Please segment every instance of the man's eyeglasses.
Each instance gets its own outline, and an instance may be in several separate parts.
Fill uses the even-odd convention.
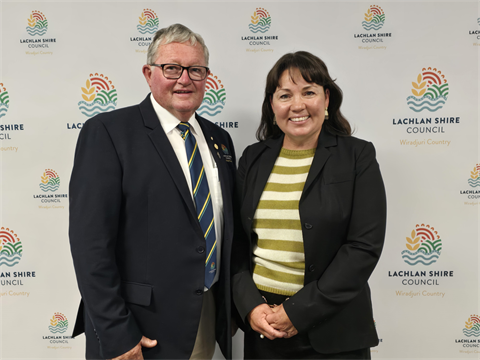
[[[204,80],[207,76],[209,71],[209,67],[199,66],[192,66],[186,67],[176,64],[150,64],[150,66],[154,66],[162,68],[163,74],[165,78],[170,79],[179,79],[182,75],[184,70],[187,70],[188,75],[191,80],[195,81],[199,81]]]

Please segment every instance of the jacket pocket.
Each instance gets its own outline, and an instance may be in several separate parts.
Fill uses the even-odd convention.
[[[329,176],[325,176],[324,180],[326,185],[327,184],[332,184],[345,182],[349,181],[353,181],[355,176],[354,172],[350,172],[346,173],[330,174]]]
[[[152,286],[150,285],[122,281],[122,295],[125,301],[131,303],[144,306],[149,306],[151,302],[152,292]]]

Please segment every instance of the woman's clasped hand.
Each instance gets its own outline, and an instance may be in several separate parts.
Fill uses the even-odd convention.
[[[259,333],[270,340],[277,338],[289,338],[297,334],[298,332],[288,317],[282,305],[276,306],[278,305],[271,306],[267,304],[261,304],[252,310],[248,316],[248,319],[253,330]]]

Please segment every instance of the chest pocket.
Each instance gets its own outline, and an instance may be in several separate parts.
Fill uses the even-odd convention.
[[[355,176],[354,172],[349,172],[345,173],[331,174],[329,175],[324,177],[324,184],[328,185],[331,184],[343,183],[344,182],[353,181]]]

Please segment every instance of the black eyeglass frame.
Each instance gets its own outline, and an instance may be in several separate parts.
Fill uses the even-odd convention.
[[[179,79],[183,74],[183,71],[186,70],[189,77],[192,81],[202,81],[204,80],[208,77],[209,73],[209,69],[208,67],[196,65],[192,66],[185,67],[181,65],[172,63],[167,63],[163,64],[150,64],[150,66],[153,66],[158,67],[162,69],[162,73],[165,78],[173,80]],[[182,69],[178,77],[167,77],[165,74],[164,66],[166,66],[167,65],[171,65],[181,67]],[[206,70],[205,77],[201,79],[192,79],[189,69],[191,68],[203,68]]]

